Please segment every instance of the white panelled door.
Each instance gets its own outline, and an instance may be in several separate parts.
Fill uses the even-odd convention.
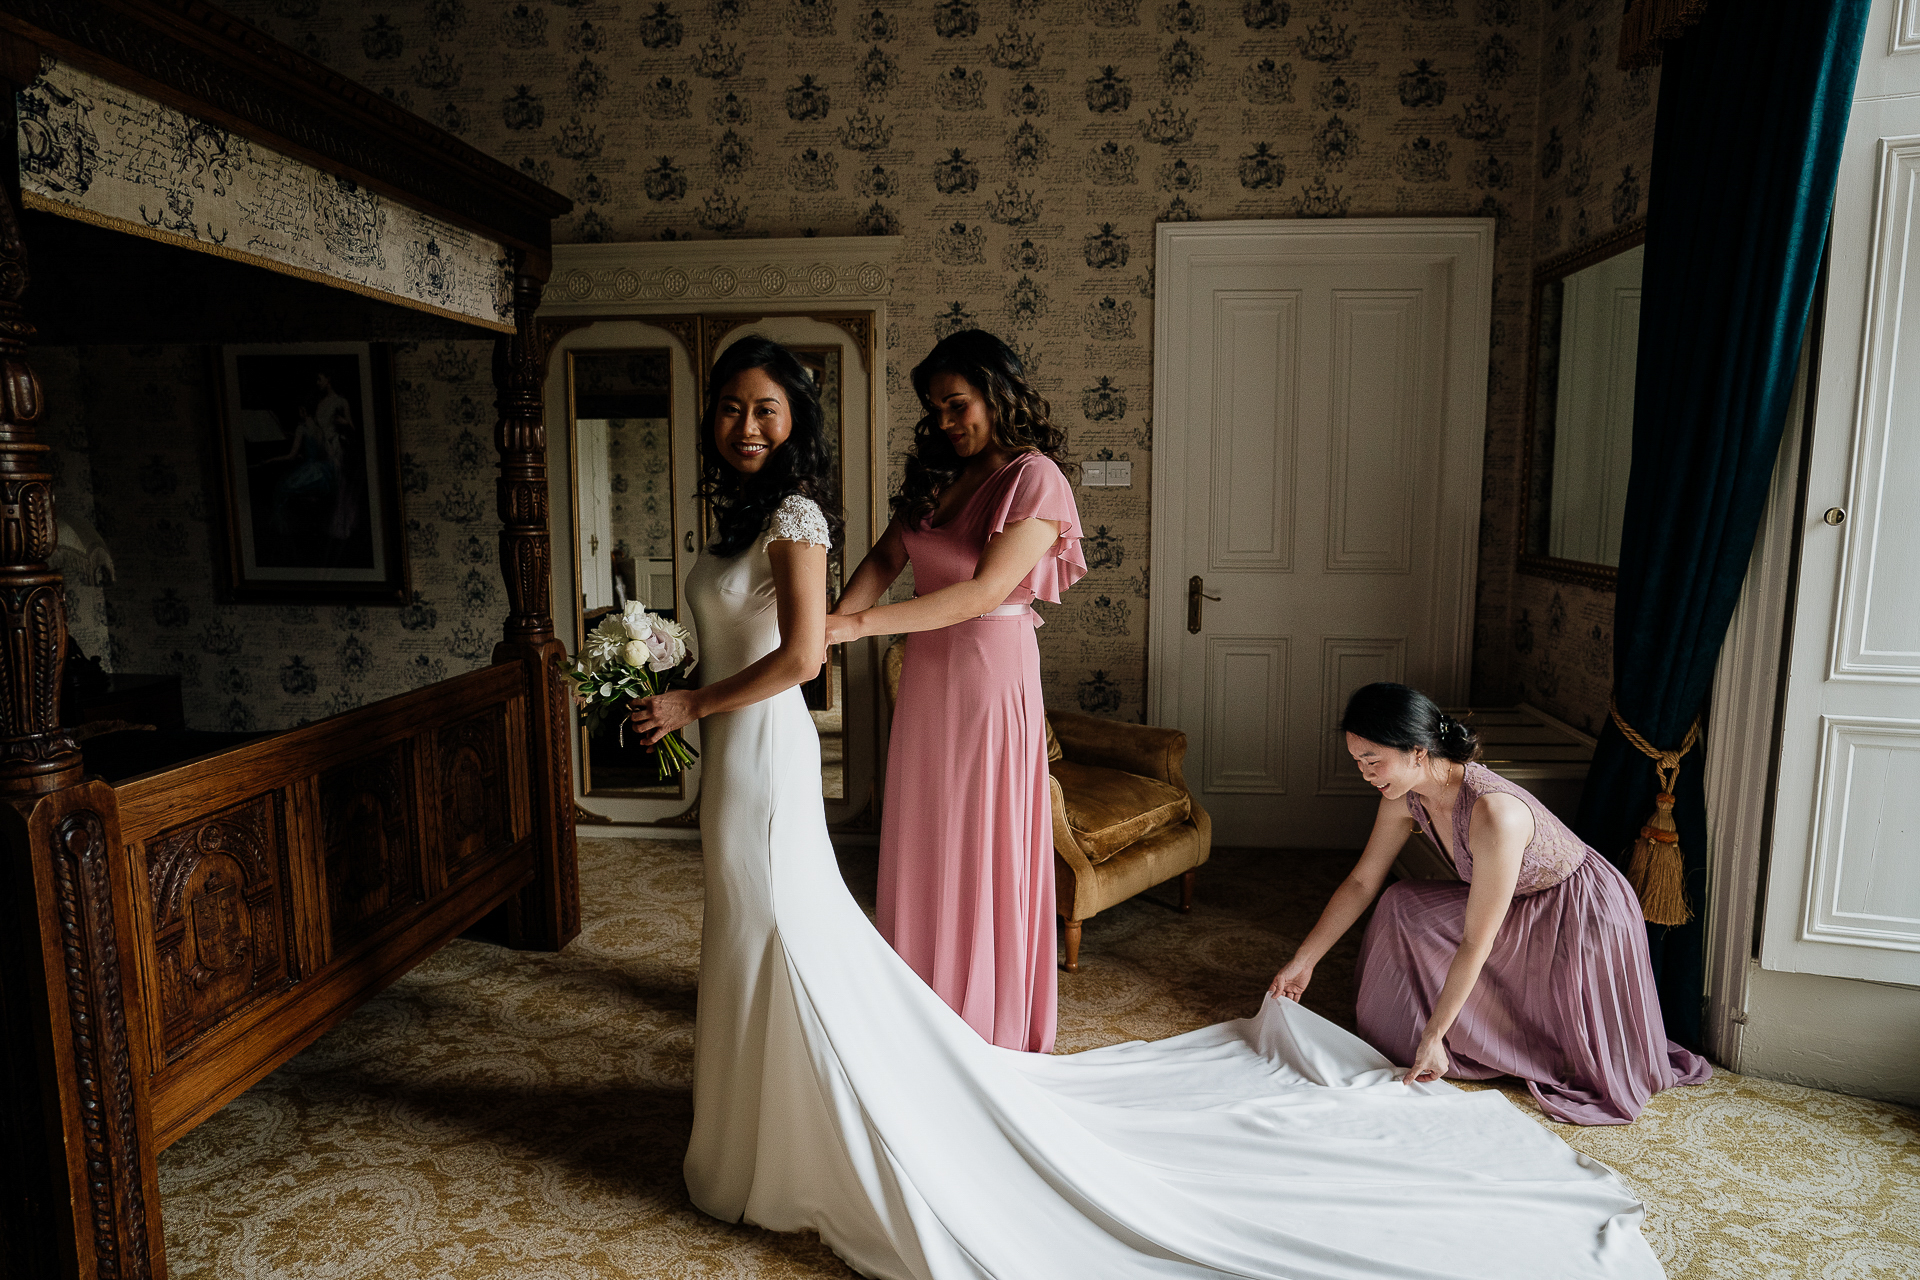
[[[1903,31],[1920,32],[1920,0],[1882,0],[1874,6],[1842,158],[1831,231],[1828,283],[1782,729],[1778,786],[1760,959],[1764,968],[1920,985],[1920,523],[1914,516],[1914,494],[1920,491],[1920,37],[1903,39]]]
[[[1493,223],[1483,219],[1384,219],[1345,224],[1272,222],[1163,224],[1158,233],[1155,398],[1156,437],[1150,701],[1154,722],[1186,731],[1188,785],[1213,816],[1217,843],[1285,847],[1358,847],[1376,804],[1333,729],[1348,695],[1360,685],[1382,679],[1412,683],[1444,702],[1464,702],[1468,690],[1488,351]]]
[[[577,549],[582,613],[615,604],[612,569],[611,507],[608,501],[610,478],[607,468],[609,425],[605,419],[577,419],[574,424],[576,457],[578,462]]]

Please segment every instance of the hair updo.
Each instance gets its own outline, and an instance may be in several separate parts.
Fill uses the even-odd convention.
[[[1477,734],[1441,709],[1424,694],[1403,684],[1379,682],[1363,686],[1350,697],[1338,728],[1382,746],[1409,752],[1422,748],[1431,756],[1463,765],[1479,757],[1481,745]]]

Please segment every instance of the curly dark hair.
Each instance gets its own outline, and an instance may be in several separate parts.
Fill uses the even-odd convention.
[[[942,339],[912,372],[911,381],[925,411],[917,424],[901,488],[890,500],[891,514],[911,525],[926,519],[934,511],[939,494],[955,480],[965,463],[940,428],[940,417],[930,398],[931,380],[942,374],[958,374],[987,400],[995,443],[1012,453],[1037,452],[1044,454],[1071,477],[1073,465],[1062,457],[1067,443],[1065,431],[1050,422],[1050,404],[1029,383],[1021,360],[1003,340],[983,330],[968,328]]]
[[[749,334],[726,348],[710,372],[699,437],[700,483],[695,495],[710,502],[718,534],[709,549],[722,556],[736,555],[758,539],[774,511],[788,496],[797,493],[816,503],[828,522],[834,544],[838,547],[844,523],[839,505],[837,478],[825,436],[824,414],[808,371],[786,347],[759,334]],[[737,376],[754,368],[764,371],[785,390],[792,418],[792,430],[785,443],[769,452],[764,467],[750,475],[734,469],[721,455],[713,433],[718,401],[726,388]]]

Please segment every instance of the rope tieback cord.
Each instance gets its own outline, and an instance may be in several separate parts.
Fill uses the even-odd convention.
[[[1684,870],[1677,828],[1673,819],[1674,791],[1681,760],[1700,740],[1700,723],[1697,716],[1678,750],[1659,750],[1623,719],[1616,702],[1610,701],[1610,715],[1614,724],[1634,747],[1653,761],[1661,790],[1655,797],[1656,810],[1643,826],[1632,847],[1627,875],[1641,901],[1644,919],[1650,923],[1672,926],[1686,923],[1694,917],[1685,895]]]

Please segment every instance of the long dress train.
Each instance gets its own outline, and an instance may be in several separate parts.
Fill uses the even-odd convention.
[[[1036,1280],[1233,1276],[1296,1280],[1660,1277],[1661,1269],[1638,1232],[1644,1208],[1610,1170],[1574,1153],[1496,1093],[1405,1085],[1377,1052],[1298,1006],[1265,999],[1257,1016],[1172,1038],[1053,1058],[986,1044],[881,939],[844,888],[825,829],[816,737],[799,690],[705,721],[702,832],[708,886],[696,1026],[694,1131],[684,1170],[695,1204],[715,1217],[782,1230],[813,1229],[858,1272],[887,1280]],[[790,498],[760,543],[730,559],[703,556],[687,585],[708,678],[726,677],[778,644],[767,537],[826,541],[819,513]]]
[[[1475,762],[1467,768],[1449,839],[1443,842],[1464,881],[1472,881],[1473,862],[1468,840],[1472,807],[1480,796],[1497,790],[1520,798],[1533,812],[1536,832],[1525,849],[1515,896],[1473,992],[1446,1038],[1451,1074],[1461,1078],[1521,1077],[1546,1113],[1563,1121],[1590,1125],[1631,1123],[1655,1091],[1704,1082],[1712,1073],[1707,1061],[1666,1039],[1639,902],[1625,876],[1584,844],[1531,794]],[[1463,936],[1468,882],[1404,881],[1383,893],[1362,943],[1357,997],[1359,1031],[1369,1042],[1402,1061],[1410,1061]],[[1408,805],[1422,830],[1433,838],[1432,822],[1415,794]]]

